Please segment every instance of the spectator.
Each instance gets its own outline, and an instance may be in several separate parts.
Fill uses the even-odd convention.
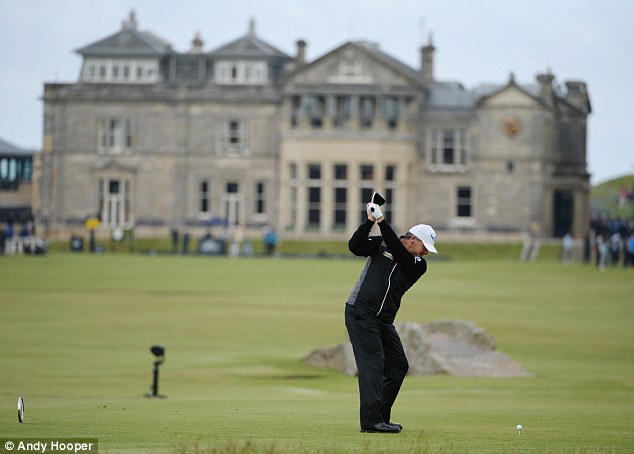
[[[274,230],[267,226],[264,232],[264,242],[266,250],[266,254],[269,256],[275,255],[279,240],[277,233]]]
[[[634,231],[625,242],[624,253],[624,259],[623,261],[625,269],[627,266],[634,267]]]
[[[584,263],[587,264],[591,262],[591,245],[590,234],[587,234],[584,240],[583,259]]]
[[[179,233],[177,228],[172,228],[170,232],[172,247],[172,254],[176,254],[178,251],[178,247]]]
[[[229,257],[237,257],[240,255],[240,251],[244,237],[244,231],[242,225],[238,224],[233,229],[230,234],[230,238]]]
[[[5,254],[12,255],[16,253],[15,247],[13,223],[10,219],[5,228]]]
[[[562,260],[564,265],[570,265],[572,260],[572,256],[574,241],[572,236],[569,232],[564,235],[562,242],[563,247],[563,251]]]
[[[598,255],[598,260],[597,260],[600,271],[605,271],[606,264],[608,259],[609,251],[608,245],[601,235],[599,235],[596,240],[597,246]]]
[[[614,267],[619,263],[619,259],[622,245],[622,238],[620,233],[617,231],[611,235],[610,240],[610,256],[611,263]]]

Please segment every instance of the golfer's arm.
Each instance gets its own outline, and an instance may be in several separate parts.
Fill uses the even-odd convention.
[[[400,240],[389,224],[384,220],[378,223],[378,224],[387,247],[392,254],[397,263],[401,266],[403,271],[411,281],[416,281],[420,276],[426,272],[426,261],[419,259],[409,252],[402,244]]]
[[[367,220],[359,226],[350,239],[348,243],[348,248],[354,255],[361,256],[370,256],[375,252],[380,245],[381,241],[377,241],[375,237],[368,237],[374,223],[375,222]]]

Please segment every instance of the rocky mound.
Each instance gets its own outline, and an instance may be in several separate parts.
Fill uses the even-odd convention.
[[[531,373],[526,371],[521,365],[508,356],[496,350],[496,340],[482,328],[470,321],[456,320],[439,320],[422,325],[412,322],[397,322],[395,326],[401,338],[410,366],[408,375],[425,375],[444,374],[469,377],[532,377]],[[351,344],[347,341],[334,347],[317,349],[304,358],[304,362],[317,367],[334,369],[353,377],[357,372]]]

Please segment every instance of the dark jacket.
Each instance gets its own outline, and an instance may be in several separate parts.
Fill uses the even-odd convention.
[[[427,271],[427,264],[424,258],[412,255],[402,244],[400,240],[385,220],[378,224],[381,231],[382,236],[368,236],[374,223],[368,220],[354,232],[348,244],[349,250],[355,255],[369,257],[346,303],[378,316],[382,321],[393,322],[400,307],[402,295]]]

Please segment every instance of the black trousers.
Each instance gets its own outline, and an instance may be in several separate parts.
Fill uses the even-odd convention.
[[[409,365],[400,338],[393,324],[382,321],[377,317],[346,303],[345,316],[345,323],[353,349],[358,372],[358,378],[360,401],[360,421],[361,429],[369,428],[376,424],[390,421],[392,408],[408,370]]]

